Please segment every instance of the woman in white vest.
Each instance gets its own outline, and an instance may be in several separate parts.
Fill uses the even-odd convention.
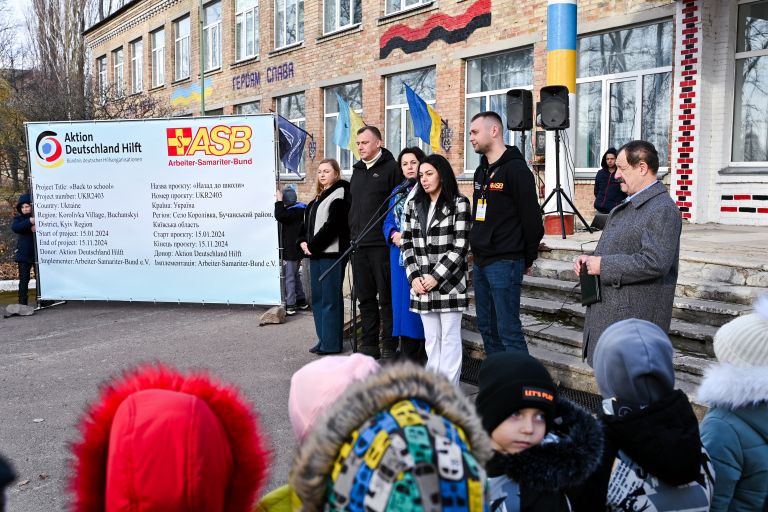
[[[341,172],[338,162],[333,159],[323,159],[318,166],[316,196],[307,206],[304,221],[298,239],[299,246],[310,261],[311,301],[318,341],[309,351],[318,355],[337,354],[343,351],[343,282],[345,263],[339,263],[320,283],[319,278],[349,246],[348,212],[350,207],[349,194],[349,183],[341,179]]]

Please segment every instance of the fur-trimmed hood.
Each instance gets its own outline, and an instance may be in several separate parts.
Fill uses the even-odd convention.
[[[464,431],[473,454],[481,465],[485,465],[492,455],[489,438],[483,429],[474,407],[467,398],[444,377],[428,371],[411,363],[400,363],[384,368],[380,372],[352,385],[317,422],[296,455],[290,474],[289,482],[301,499],[306,511],[322,510],[326,491],[327,480],[342,445],[350,439],[351,433],[377,414],[404,399],[415,398],[422,400],[434,408],[435,413],[445,417]]]
[[[580,485],[591,475],[601,461],[603,452],[604,438],[601,425],[593,416],[579,406],[564,398],[558,397],[555,406],[555,416],[552,432],[559,438],[559,442],[547,442],[534,446],[514,455],[495,454],[488,466],[489,476],[504,474],[521,485],[521,489],[527,489],[549,491],[560,491]]]
[[[711,366],[706,370],[697,394],[699,400],[711,407],[721,407],[731,410],[742,407],[755,405],[761,402],[768,403],[768,367],[757,367],[745,368],[723,363],[719,363]]]

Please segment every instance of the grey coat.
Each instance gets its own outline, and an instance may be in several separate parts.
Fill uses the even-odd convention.
[[[594,252],[594,256],[601,256],[600,272],[602,301],[587,307],[583,336],[583,350],[590,366],[600,336],[608,326],[618,321],[629,318],[643,319],[654,323],[666,332],[669,330],[678,272],[680,239],[682,222],[679,210],[661,182],[657,182],[630,200],[615,207],[608,216],[605,228]]]

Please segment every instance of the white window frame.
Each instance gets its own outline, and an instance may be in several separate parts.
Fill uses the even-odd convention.
[[[304,20],[304,0],[275,0],[274,7],[274,44],[275,50],[300,45],[304,40],[304,32],[303,28]],[[287,1],[296,1],[297,5],[295,21],[296,27],[296,41],[286,43],[288,23],[287,16]],[[278,26],[278,18],[280,9],[279,4],[282,4],[283,19],[283,23],[281,27]],[[282,45],[278,42],[278,35],[282,32],[284,41]]]
[[[130,43],[131,53],[131,93],[135,94],[143,91],[143,39],[139,38]]]
[[[622,73],[594,76],[575,80],[577,84],[601,82],[601,107],[600,123],[601,129],[600,140],[601,154],[607,151],[609,142],[610,100],[610,85],[626,81],[635,80],[636,113],[633,128],[633,139],[640,139],[642,131],[642,117],[643,81],[645,76],[663,73],[672,73],[672,65]],[[594,167],[575,167],[576,179],[594,178],[598,169]],[[669,170],[669,165],[659,165],[658,176],[664,176]],[[577,122],[574,116],[577,112],[575,106],[571,106],[570,110],[573,123]],[[670,159],[675,158],[670,152]],[[574,125],[574,134],[576,129]]]
[[[323,34],[327,35],[361,25],[362,20],[355,22],[354,18],[356,10],[355,4],[360,4],[363,0],[323,0],[322,10],[323,8],[322,22]],[[333,20],[333,28],[326,30],[325,7],[327,2],[332,2],[336,4],[335,11],[335,20]],[[341,2],[349,4],[350,20],[346,25],[341,25],[340,17],[341,11]]]
[[[204,64],[204,71],[206,72],[220,68],[222,60],[221,56],[222,54],[221,42],[222,42],[221,32],[223,9],[221,0],[207,4],[203,8],[204,25],[203,30]],[[218,19],[209,23],[208,16],[209,9],[213,8],[218,5],[219,13]]]
[[[281,115],[280,102],[286,98],[293,96],[300,96],[303,98],[304,110],[304,117],[289,118],[287,117],[284,118],[303,129],[306,129],[306,95],[304,91],[276,97],[275,100],[275,111]],[[285,168],[278,157],[278,163],[281,179],[299,179],[297,174]],[[302,152],[298,173],[306,177],[306,167],[305,154]]]
[[[407,121],[410,113],[407,101],[400,104],[390,104],[388,80],[397,79],[404,74],[429,68],[432,68],[436,75],[437,71],[436,66],[428,66],[428,67],[409,70],[393,75],[385,76],[385,134],[390,128],[388,122],[388,111],[393,110],[400,109],[400,149],[407,147]],[[417,137],[418,143],[418,147],[423,150],[426,155],[432,154],[432,150],[430,145]],[[423,98],[426,104],[434,107],[436,103],[436,97],[434,99],[428,100]],[[435,88],[435,97],[437,94],[437,85]],[[435,75],[435,80],[438,78]]]
[[[347,82],[349,83],[337,84],[323,89],[324,109],[324,118],[323,123],[324,137],[324,141],[332,140],[335,134],[327,132],[326,125],[326,121],[331,118],[335,118],[338,123],[339,112],[328,113],[326,106],[325,95],[326,89],[330,89],[341,86],[351,84],[356,82]],[[324,153],[326,158],[333,158],[341,165],[343,151],[350,153],[350,168],[341,168],[342,174],[346,175],[350,175],[352,171],[352,166],[355,162],[354,153],[348,149],[344,149],[334,144],[335,154],[331,156]],[[363,110],[362,108],[357,108],[352,110],[362,116]],[[360,85],[361,95],[361,106],[362,104],[362,82],[358,81]],[[335,98],[331,101],[337,101]],[[351,135],[355,137],[356,133]]]
[[[113,75],[113,81],[115,88],[115,97],[123,97],[125,93],[124,72],[124,57],[123,48],[121,47],[112,51]]]
[[[152,46],[151,55],[151,73],[152,87],[158,87],[164,85],[165,57],[165,32],[164,27],[156,30],[150,33],[150,42]],[[159,43],[159,45],[155,47],[155,43]]]
[[[98,90],[101,102],[106,101],[106,97],[108,88],[107,65],[107,60],[106,55],[96,59],[96,63],[98,79]]]
[[[406,12],[432,3],[436,0],[399,0],[400,4],[400,8],[395,10],[388,11],[389,4],[388,0],[385,0],[385,16],[387,16],[399,13]]]
[[[190,54],[191,17],[188,15],[178,19],[173,22],[174,38],[174,80],[176,81],[189,78],[191,65]],[[179,36],[180,29],[182,22],[186,22],[189,28],[186,35]]]
[[[733,45],[733,59],[730,73],[732,81],[729,85],[732,92],[732,98],[730,102],[730,130],[728,136],[727,156],[728,166],[734,168],[758,168],[763,169],[768,165],[768,161],[755,161],[749,162],[733,160],[734,128],[737,107],[735,103],[737,96],[736,84],[737,80],[736,75],[737,61],[744,59],[758,57],[764,57],[768,58],[768,49],[743,52],[737,52],[739,33],[738,35],[739,12],[739,7],[745,4],[756,3],[760,0],[739,0],[738,4],[733,6],[735,10],[734,19],[734,32],[736,33]]]
[[[235,13],[235,61],[241,61],[257,57],[259,53],[260,36],[259,29],[259,0],[253,0]],[[248,41],[248,31],[249,17],[253,37],[253,41]],[[248,53],[248,43],[253,42],[253,52]],[[235,0],[237,6],[238,0]]]

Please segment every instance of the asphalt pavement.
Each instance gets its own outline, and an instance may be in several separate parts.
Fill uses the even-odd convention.
[[[236,384],[255,405],[262,427],[270,439],[273,456],[268,490],[285,483],[295,445],[287,411],[287,400],[291,374],[316,357],[307,352],[315,340],[312,312],[301,312],[281,325],[258,326],[263,309],[243,306],[72,302],[39,311],[34,316],[0,319],[0,453],[12,461],[20,477],[9,489],[9,512],[45,512],[66,510],[68,501],[66,489],[70,461],[67,444],[77,438],[76,423],[86,404],[96,399],[99,383],[140,362],[162,361],[181,369],[206,368],[224,380]]]

